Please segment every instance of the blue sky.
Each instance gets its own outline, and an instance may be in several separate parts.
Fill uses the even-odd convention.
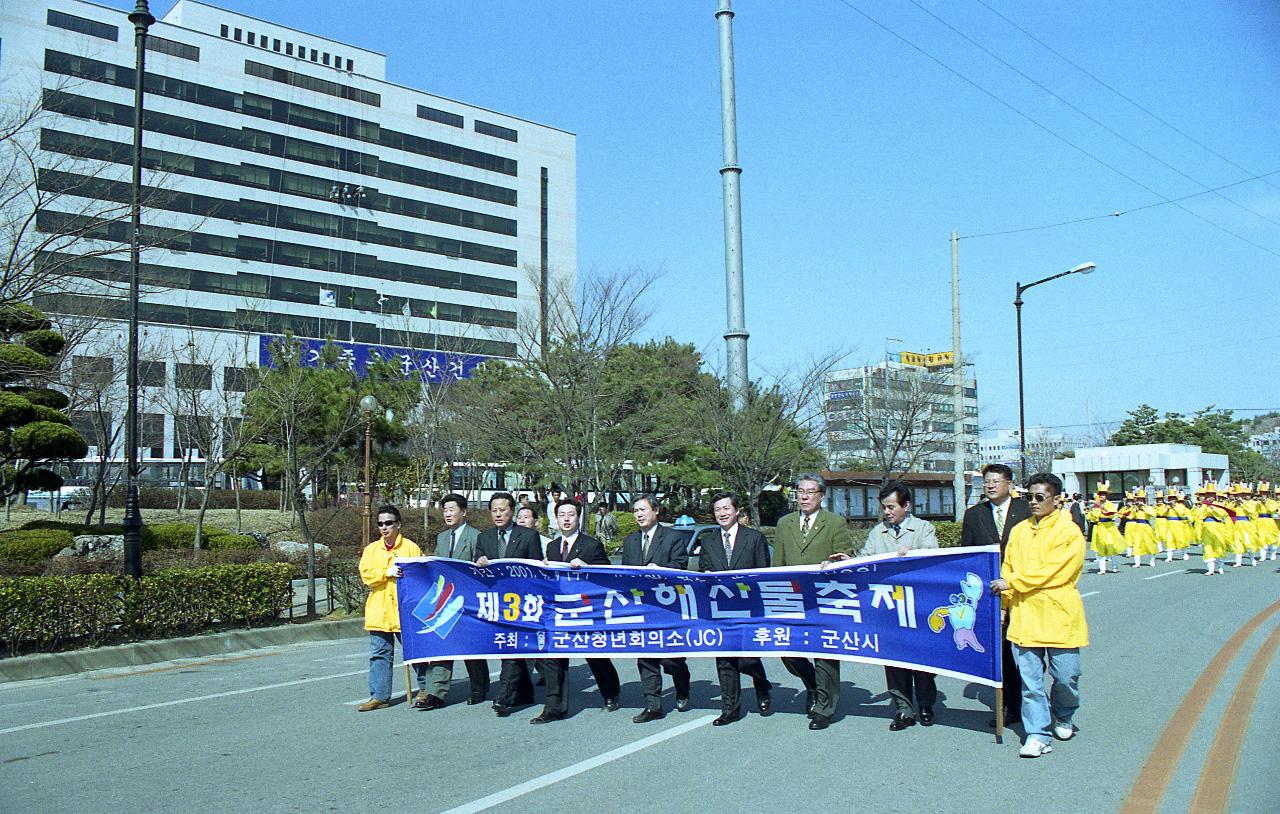
[[[894,350],[950,350],[950,231],[959,230],[964,347],[977,372],[983,429],[1017,427],[1017,404],[1013,288],[1089,260],[1099,270],[1036,287],[1024,295],[1027,422],[1077,433],[1147,401],[1162,410],[1190,411],[1211,404],[1243,410],[1280,408],[1280,8],[1272,0],[1014,2],[1010,0],[736,0],[734,24],[749,354],[752,378],[767,377],[834,347],[851,347],[850,366],[883,359],[886,336],[902,339]],[[722,356],[724,325],[719,88],[715,0],[630,3],[577,0],[467,0],[355,3],[332,0],[219,0],[221,6],[386,53],[391,80],[577,133],[579,269],[660,269],[650,333],[694,343],[710,357]],[[1030,228],[1113,213],[1128,213],[1045,229]],[[1162,202],[1228,184],[1235,186],[1170,204]],[[172,4],[152,2],[158,17]]]

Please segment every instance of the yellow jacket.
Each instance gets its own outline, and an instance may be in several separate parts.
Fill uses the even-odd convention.
[[[371,590],[365,606],[365,629],[373,631],[400,632],[400,626],[395,579],[387,578],[387,570],[395,558],[422,557],[422,552],[418,545],[402,535],[398,535],[395,544],[389,549],[378,539],[364,547],[358,568],[362,580]]]
[[[1075,648],[1088,645],[1088,631],[1082,600],[1076,587],[1084,564],[1085,542],[1077,525],[1058,511],[1041,520],[1032,517],[1014,527],[1010,535],[1001,568],[1001,576],[1010,586],[1001,598],[1011,613],[1007,639],[1023,647]]]

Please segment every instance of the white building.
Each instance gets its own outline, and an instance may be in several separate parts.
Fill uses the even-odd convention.
[[[832,371],[826,374],[826,443],[829,470],[875,469],[875,444],[876,440],[908,438],[896,467],[917,472],[952,472],[954,457],[954,401],[949,354],[903,354],[899,357],[914,362],[888,361],[876,365]],[[974,469],[978,459],[978,404],[975,378],[966,378],[963,382],[965,469]],[[921,454],[913,463],[906,459],[918,448]],[[938,364],[925,364],[936,357],[948,357]]]
[[[1161,488],[1172,486],[1191,491],[1207,480],[1225,484],[1229,480],[1228,455],[1204,453],[1199,446],[1179,444],[1144,444],[1140,445],[1080,448],[1075,451],[1074,457],[1054,460],[1052,472],[1063,479],[1065,491],[1093,495],[1101,481],[1109,482],[1111,494],[1119,494],[1139,486]]]
[[[1249,441],[1250,448],[1261,454],[1274,464],[1280,464],[1280,429],[1274,429],[1268,432],[1251,435]]]
[[[383,54],[189,0],[179,0],[148,35],[144,187],[165,189],[162,198],[145,193],[144,233],[167,244],[143,253],[142,341],[142,439],[146,479],[165,482],[181,449],[174,428],[184,418],[156,408],[166,388],[242,389],[244,366],[271,363],[265,351],[287,331],[312,351],[330,337],[357,370],[373,355],[393,359],[429,380],[466,373],[484,357],[513,357],[528,350],[525,325],[537,325],[541,288],[572,287],[576,274],[575,136],[565,131],[386,81]],[[134,29],[123,11],[76,0],[24,0],[0,5],[0,90],[8,100],[43,92],[41,183],[61,188],[71,212],[82,198],[128,202],[134,91]],[[35,296],[35,305],[61,322],[80,320],[95,326],[74,359],[73,375],[123,377],[128,251],[73,262],[84,286],[78,292]],[[40,214],[39,228],[47,234],[67,229],[67,208]],[[102,227],[101,238],[126,244],[128,219]],[[124,458],[121,441],[110,457]]]
[[[1018,470],[1021,450],[1018,430],[1001,429],[985,433],[979,438],[979,455],[981,465],[996,464],[1006,464]],[[1030,427],[1027,432],[1026,454],[1030,462],[1052,461],[1057,454],[1073,450],[1081,444],[1081,439],[1052,431],[1042,427]]]

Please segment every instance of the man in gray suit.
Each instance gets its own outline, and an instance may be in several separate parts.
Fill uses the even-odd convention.
[[[474,562],[478,557],[477,543],[480,533],[466,522],[467,500],[461,494],[450,493],[441,500],[442,513],[447,528],[436,536],[435,556]],[[421,710],[434,710],[445,706],[452,679],[453,661],[435,661],[429,663],[428,688],[418,693],[414,706]],[[489,688],[489,674],[487,662],[481,659],[464,661],[470,680],[470,693],[467,705],[477,705],[486,700]]]
[[[912,493],[910,487],[901,482],[889,482],[879,492],[883,522],[875,526],[868,534],[864,555],[889,554],[905,557],[913,550],[939,548],[933,524],[912,515]],[[912,705],[913,692],[919,707],[919,719],[922,725],[929,726],[934,722],[933,706],[937,699],[935,676],[931,673],[900,667],[885,666],[887,688],[895,703],[896,713],[889,727],[891,731],[900,731],[916,723]]]
[[[684,570],[688,567],[687,541],[682,534],[659,524],[660,507],[656,497],[647,494],[636,497],[632,504],[633,514],[640,529],[623,540],[622,565],[646,567],[652,566]],[[690,708],[690,672],[684,658],[643,658],[636,660],[646,707],[632,719],[636,723],[647,723],[664,717],[661,700],[663,670],[671,675],[676,691],[676,709],[683,712]]]

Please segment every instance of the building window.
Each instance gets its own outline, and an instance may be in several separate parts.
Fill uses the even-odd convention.
[[[220,36],[224,38],[229,38],[229,27],[225,24],[220,25]]]
[[[153,387],[164,387],[166,383],[166,363],[162,361],[139,360],[139,366],[138,381],[140,386]]]
[[[285,45],[285,51],[286,55],[293,56],[293,52],[294,48],[293,44],[286,42]]]
[[[329,65],[330,60],[330,56],[328,52],[324,52],[322,55],[322,63],[325,65]]]
[[[318,51],[313,48],[310,51],[310,61],[314,62],[318,61]]]
[[[163,458],[164,453],[165,416],[161,414],[150,414],[144,413],[139,415],[139,448],[143,450],[145,456],[153,458]]]
[[[210,390],[212,386],[212,369],[210,365],[175,363],[175,387],[182,389],[201,390]]]
[[[264,49],[268,47],[268,38],[266,35],[259,33],[259,45]]]
[[[247,392],[249,384],[249,370],[246,368],[229,366],[224,368],[223,390],[230,392]]]
[[[281,48],[281,41],[278,39],[272,39],[272,47],[275,52],[280,52]]]
[[[165,54],[193,61],[199,61],[200,54],[199,47],[149,34],[146,43],[147,50]]]
[[[72,373],[77,382],[82,382],[99,385],[106,385],[111,381],[113,370],[113,359],[108,357],[73,356]]]
[[[349,57],[346,61],[346,69],[349,73],[353,71],[353,61]]]
[[[518,131],[479,120],[474,120],[474,127],[475,132],[507,140],[513,142],[518,142]]]
[[[234,40],[238,42],[242,40],[242,30],[239,28],[234,28]]]
[[[250,45],[255,45],[256,43],[255,36],[255,32],[248,32],[247,37],[247,43]]]
[[[459,128],[464,127],[464,120],[463,116],[453,113],[422,105],[417,105],[417,117]]]
[[[95,37],[112,41],[118,41],[118,27],[96,21],[52,10],[48,10],[46,23],[50,26],[57,27]]]

